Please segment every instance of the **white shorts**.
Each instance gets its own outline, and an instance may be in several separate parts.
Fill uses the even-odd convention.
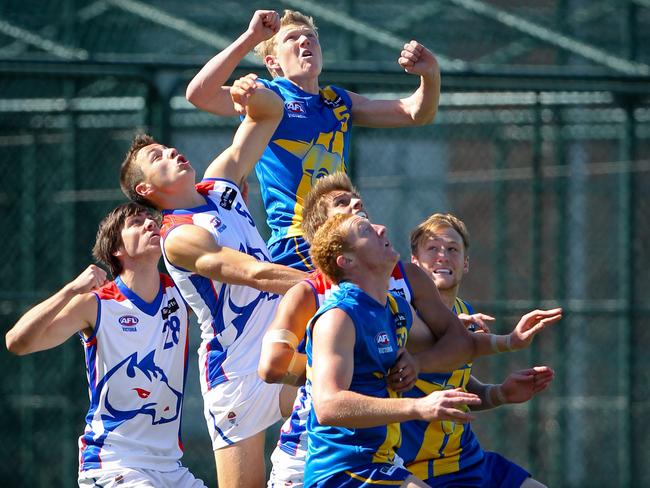
[[[183,466],[179,466],[176,470],[164,472],[150,469],[138,468],[118,468],[107,470],[94,470],[87,472],[83,472],[79,474],[78,483],[80,488],[94,488],[98,487],[109,488],[206,488],[206,485],[200,480],[195,478],[189,470]]]
[[[269,384],[260,379],[256,372],[245,376],[231,380],[216,386],[203,395],[204,401],[204,413],[212,442],[213,450],[224,448],[261,432],[281,419],[279,399],[282,384]]]
[[[296,488],[302,488],[303,486],[306,453],[302,452],[298,453],[293,457],[278,447],[276,447],[271,456],[272,467],[269,479],[267,484],[267,488],[289,487]]]

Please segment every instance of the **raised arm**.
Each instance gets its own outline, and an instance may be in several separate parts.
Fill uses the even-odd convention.
[[[284,294],[294,285],[308,276],[305,272],[297,270],[284,266],[258,260],[251,256],[217,244],[212,236],[207,230],[195,225],[186,224],[174,229],[165,240],[164,249],[167,259],[175,266],[186,269],[205,277],[229,284],[249,286],[253,288],[271,293]]]
[[[246,116],[236,131],[232,145],[222,152],[207,168],[204,177],[209,178],[226,178],[240,184],[252,170],[267,146],[282,117],[283,111],[283,104],[279,96],[266,88],[258,87],[248,99],[246,107]],[[248,82],[246,76],[243,81]]]
[[[82,330],[88,336],[94,327],[97,314],[97,302],[95,296],[89,292],[102,286],[106,281],[106,272],[94,265],[90,265],[74,280],[66,285],[51,297],[36,305],[23,315],[14,326],[6,335],[6,345],[9,351],[18,355],[23,355],[52,348],[58,346],[75,333]]]
[[[273,11],[259,10],[254,13],[247,30],[243,33],[229,46],[208,61],[190,82],[186,90],[186,97],[188,101],[200,109],[221,116],[233,116],[237,113],[234,108],[229,91],[229,87],[224,86],[238,64],[256,45],[270,38],[279,30],[280,22],[277,12]]]
[[[427,420],[452,420],[461,423],[470,421],[472,416],[457,409],[461,404],[475,405],[481,402],[475,395],[456,390],[437,391],[421,399],[403,398],[378,398],[349,391],[353,373],[355,336],[354,326],[349,316],[340,309],[333,309],[324,313],[314,325],[312,349],[313,355],[312,368],[312,390],[313,408],[319,422],[323,425],[332,425],[353,428],[366,428],[414,419]]]
[[[398,62],[407,73],[420,76],[420,85],[409,97],[401,99],[385,100],[373,100],[353,92],[349,92],[352,102],[352,120],[355,125],[380,128],[385,127],[398,127],[424,125],[432,122],[437,112],[440,94],[440,74],[437,61],[431,52],[417,41],[410,41],[401,52]]]
[[[294,286],[282,297],[273,320],[269,326],[263,340],[260,360],[258,366],[258,374],[265,381],[269,383],[283,383],[295,385],[303,384],[305,379],[305,373],[306,355],[296,351],[296,347],[304,337],[307,324],[316,312],[317,306],[313,288],[304,281]]]

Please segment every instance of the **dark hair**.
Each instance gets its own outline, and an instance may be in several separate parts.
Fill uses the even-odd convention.
[[[120,187],[125,196],[132,201],[145,206],[155,208],[152,202],[136,192],[135,187],[140,183],[144,181],[145,177],[143,171],[137,163],[137,156],[139,151],[143,148],[156,142],[152,137],[146,134],[136,134],[134,137],[122,163],[120,174]]]
[[[96,238],[92,253],[95,259],[109,268],[111,274],[116,277],[124,270],[121,261],[114,254],[120,247],[123,243],[121,234],[127,218],[142,213],[146,213],[156,218],[151,209],[137,203],[129,202],[120,205],[114,209],[100,222],[96,236]]]

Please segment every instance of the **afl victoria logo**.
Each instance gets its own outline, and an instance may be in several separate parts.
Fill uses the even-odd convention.
[[[376,344],[380,353],[385,353],[392,352],[393,349],[390,343],[390,340],[386,332],[379,332],[375,337]]]
[[[290,117],[299,117],[304,118],[306,115],[306,109],[304,103],[300,101],[288,101],[284,103],[287,112]]]
[[[124,315],[119,318],[118,321],[122,328],[123,332],[136,332],[137,330],[136,326],[140,320],[136,317],[131,315]]]
[[[138,324],[139,320],[137,317],[129,315],[125,315],[120,317],[119,320],[120,325],[127,327],[132,327]]]

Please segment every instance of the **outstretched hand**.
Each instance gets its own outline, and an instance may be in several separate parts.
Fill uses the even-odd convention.
[[[490,330],[486,322],[492,322],[496,319],[494,317],[481,313],[477,313],[469,315],[467,314],[461,313],[458,314],[458,318],[463,324],[467,328],[472,331],[490,333]]]
[[[230,94],[236,111],[241,115],[246,115],[246,107],[250,98],[255,92],[257,88],[257,75],[253,73],[250,73],[236,80],[230,88]]]
[[[255,11],[249,24],[248,31],[249,35],[253,38],[256,44],[269,39],[279,31],[280,27],[280,18],[278,12],[271,10],[259,10]]]
[[[83,294],[99,288],[108,282],[106,271],[93,264],[91,264],[67,286],[76,294]]]
[[[550,368],[546,366],[539,366],[528,369],[517,371],[508,375],[508,376],[499,387],[503,397],[507,403],[520,403],[528,401],[538,393],[546,389],[550,384],[554,377],[554,371]]]
[[[530,345],[535,335],[548,326],[558,321],[562,318],[562,307],[549,310],[535,310],[523,315],[518,323],[510,335],[510,349],[515,350],[522,349]]]
[[[425,76],[429,75],[434,76],[439,69],[437,61],[433,53],[417,41],[413,40],[404,45],[397,62],[407,73],[421,76]]]

